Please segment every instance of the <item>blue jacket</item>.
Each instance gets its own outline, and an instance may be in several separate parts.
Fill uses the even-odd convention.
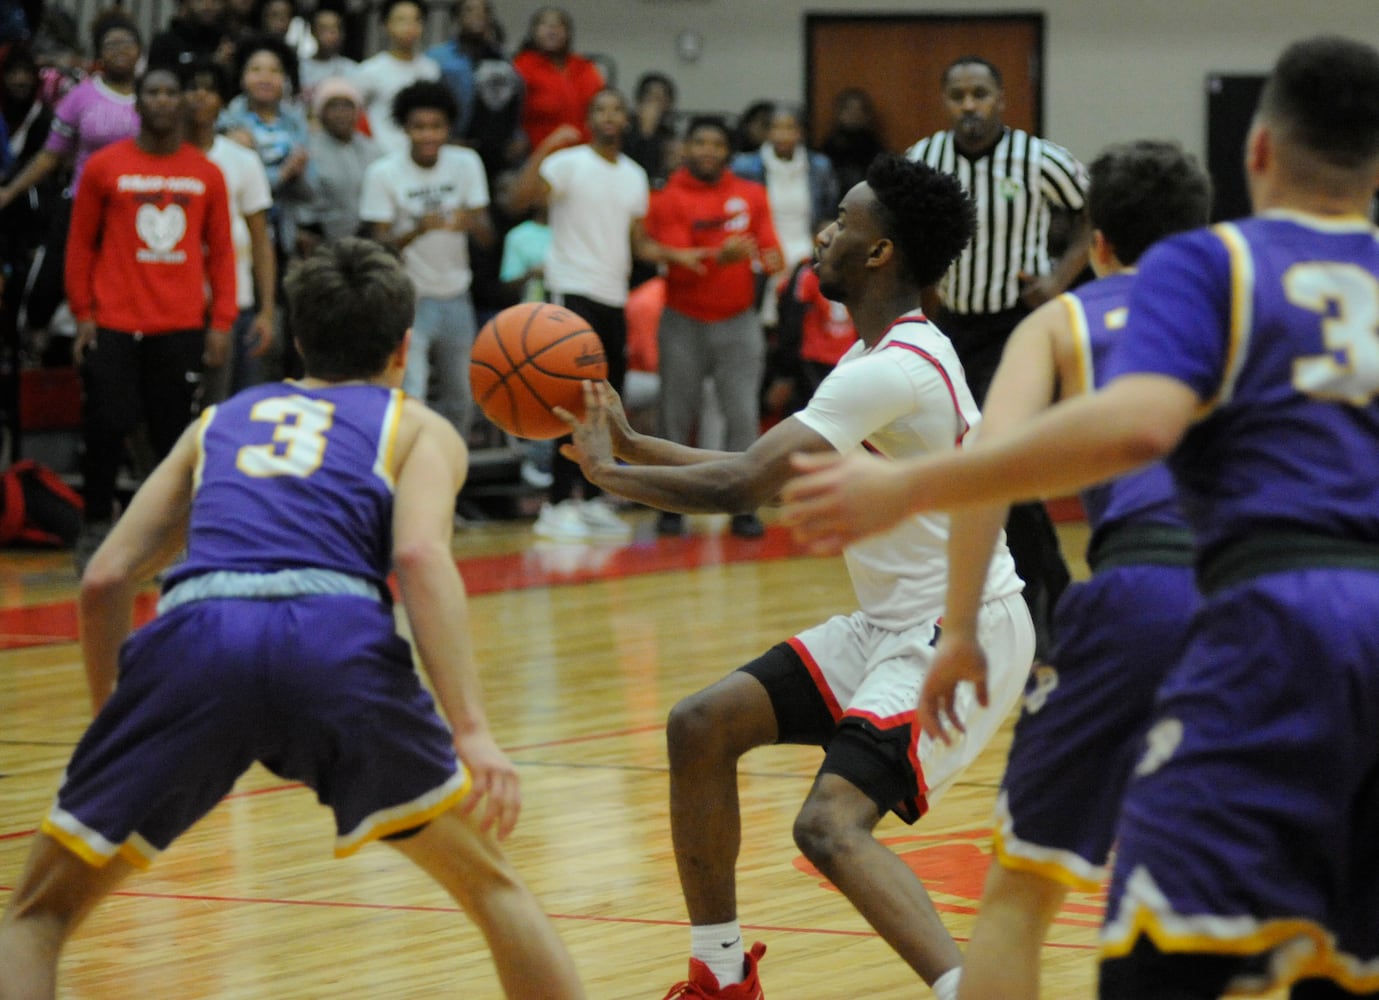
[[[813,223],[816,229],[825,224],[836,216],[839,199],[837,184],[831,163],[824,154],[800,148],[807,158],[809,183],[811,196]],[[759,151],[738,153],[731,161],[730,168],[733,173],[743,178],[765,185],[766,179],[763,158]]]

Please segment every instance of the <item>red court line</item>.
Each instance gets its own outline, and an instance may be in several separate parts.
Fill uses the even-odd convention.
[[[0,834],[0,841],[26,838],[32,836],[37,832],[37,828],[25,830],[15,831],[4,834]]]
[[[771,526],[762,539],[741,539],[729,534],[688,536],[683,538],[650,538],[617,545],[537,542],[518,552],[456,560],[470,595],[477,596],[506,591],[619,579],[661,572],[763,560],[775,560],[805,554],[782,526]],[[0,610],[0,650],[75,642],[78,636],[76,601],[68,600]],[[152,590],[141,593],[136,600],[135,619],[140,625],[153,617],[159,595]]]
[[[658,723],[628,729],[603,733],[590,734],[504,748],[506,753],[513,753],[601,740],[634,735],[649,732],[660,731],[664,729],[664,723]]]
[[[462,914],[463,910],[457,906],[430,906],[399,904],[384,904],[331,900],[302,900],[298,899],[242,897],[207,894],[143,892],[120,890],[110,894],[123,898],[234,904],[294,906],[392,912]],[[551,913],[547,914],[551,919],[565,921],[675,927],[689,927],[689,921],[680,920]],[[743,931],[855,937],[878,937],[874,931],[846,930],[775,925],[743,924]],[[1046,947],[1080,950],[1096,950],[1096,945],[1046,942]],[[14,892],[13,886],[0,886],[0,892]],[[955,938],[962,943],[966,938]]]

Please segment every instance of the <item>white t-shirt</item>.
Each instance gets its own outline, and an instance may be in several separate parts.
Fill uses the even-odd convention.
[[[363,98],[371,132],[380,150],[387,154],[407,151],[410,145],[404,131],[394,123],[392,116],[392,103],[396,94],[407,86],[420,80],[440,80],[441,66],[428,56],[417,55],[411,60],[398,59],[385,49],[360,63],[350,78]]]
[[[272,205],[271,189],[264,166],[255,152],[222,135],[217,135],[206,156],[218,166],[225,178],[231,213],[231,234],[235,252],[237,304],[241,310],[254,308],[255,300],[252,260],[252,241],[245,217],[268,210]]]
[[[813,218],[813,206],[808,167],[808,155],[803,146],[797,148],[791,160],[783,161],[777,157],[773,148],[768,142],[760,151],[773,224],[788,266],[812,257],[814,241]]]
[[[579,295],[616,308],[626,304],[632,259],[630,234],[633,221],[646,217],[649,201],[649,181],[644,169],[622,153],[615,163],[607,160],[587,144],[554,152],[541,163],[540,176],[549,184],[548,221],[553,238],[545,267],[546,286],[552,292]]]
[[[460,210],[486,208],[490,199],[482,159],[471,149],[447,145],[442,147],[436,164],[428,169],[417,164],[408,152],[388,155],[370,164],[364,176],[359,215],[363,222],[390,223],[392,236],[403,236],[417,228],[421,217],[434,213],[452,214]],[[435,229],[413,240],[402,252],[404,263],[420,297],[439,299],[455,298],[469,291],[471,280],[467,233]]]
[[[956,447],[981,418],[950,340],[917,312],[898,320],[871,351],[859,340],[821,384],[806,408],[794,416],[843,453],[863,447],[886,458],[901,459],[946,451]],[[890,531],[849,545],[844,555],[862,612],[878,627],[897,630],[937,617],[943,612],[947,579],[948,514],[931,513],[911,516]],[[993,557],[983,598],[988,601],[1020,592],[1023,586],[1002,538]]]

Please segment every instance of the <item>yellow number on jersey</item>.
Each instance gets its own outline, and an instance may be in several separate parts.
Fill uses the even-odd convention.
[[[1293,367],[1293,384],[1300,392],[1321,398],[1346,402],[1360,406],[1367,405],[1379,392],[1379,283],[1367,270],[1354,265],[1335,263],[1309,263],[1292,266],[1284,276],[1284,289],[1289,301],[1322,317],[1322,334],[1328,353],[1296,358]]]
[[[286,396],[263,399],[251,409],[251,419],[276,424],[272,444],[244,446],[238,452],[236,464],[239,470],[252,477],[309,476],[321,465],[327,443],[325,435],[333,423],[334,404],[302,396]]]

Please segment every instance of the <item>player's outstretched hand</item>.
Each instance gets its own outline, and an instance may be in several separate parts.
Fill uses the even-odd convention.
[[[975,637],[946,631],[941,634],[933,663],[919,696],[918,717],[923,730],[932,737],[949,745],[952,738],[947,726],[960,733],[967,731],[958,711],[957,698],[959,685],[966,680],[974,685],[978,705],[988,705],[987,664],[984,652]]]
[[[561,447],[561,454],[573,461],[578,462],[585,477],[592,482],[597,482],[596,473],[600,466],[612,464],[614,460],[613,427],[620,424],[622,428],[627,428],[626,419],[615,391],[605,382],[584,381],[582,385],[584,413],[582,419],[561,407],[554,407],[552,411],[570,427],[573,441]]]
[[[782,492],[784,521],[792,527],[795,539],[815,553],[836,553],[850,543],[893,527],[909,513],[907,483],[894,464],[859,452],[845,456],[831,452],[792,455],[792,465],[801,475],[789,481]]]
[[[614,456],[621,455],[631,440],[636,434],[628,420],[619,394],[607,381],[597,383],[596,388],[600,403],[607,413],[608,428]]]
[[[521,793],[519,776],[515,766],[497,745],[486,730],[455,736],[456,751],[471,775],[472,789],[460,807],[466,815],[477,814],[479,828],[483,831],[493,830],[499,840],[506,838],[515,827],[521,810]]]

